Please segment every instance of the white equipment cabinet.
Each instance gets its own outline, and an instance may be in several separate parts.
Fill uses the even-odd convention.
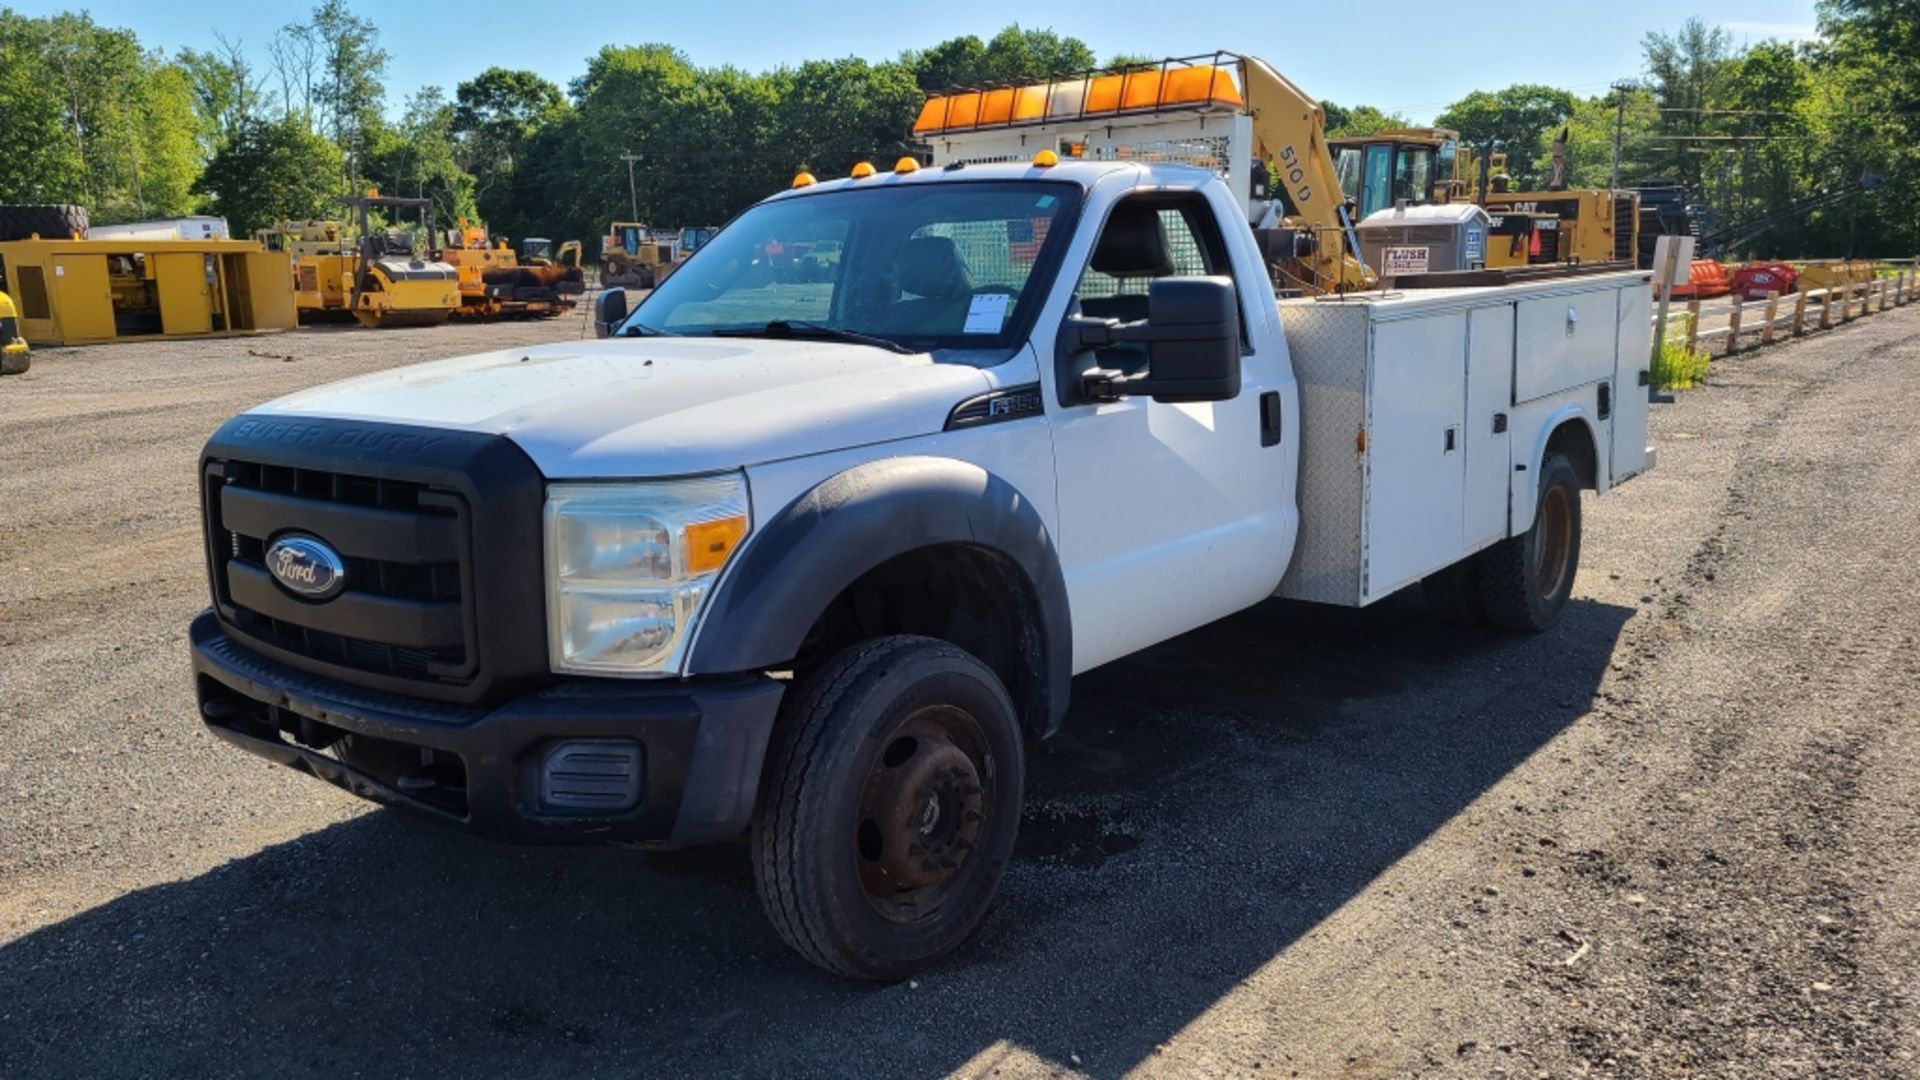
[[[1644,443],[1647,391],[1640,377],[1649,346],[1646,275],[1628,272],[1494,288],[1461,288],[1280,301],[1279,306],[1299,385],[1301,404],[1300,536],[1294,560],[1278,591],[1284,597],[1354,606],[1371,603],[1531,525],[1537,480],[1533,468],[1549,432],[1572,416],[1586,420],[1598,462],[1594,486],[1602,490],[1650,465]],[[1617,448],[1610,437],[1616,422],[1629,437]]]

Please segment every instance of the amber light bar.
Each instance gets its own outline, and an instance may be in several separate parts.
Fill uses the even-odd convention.
[[[1236,54],[1216,53],[1196,57],[1162,60],[1158,65],[1096,70],[1071,77],[1033,84],[979,89],[959,88],[929,97],[912,128],[916,136],[1072,120],[1176,108],[1216,107],[1243,108],[1245,99],[1235,75],[1240,59]]]

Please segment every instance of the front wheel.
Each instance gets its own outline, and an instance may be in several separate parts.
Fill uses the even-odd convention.
[[[962,943],[984,916],[1012,851],[1022,802],[1023,751],[1018,720],[1006,690],[988,667],[960,648],[925,637],[892,636],[850,646],[791,690],[782,710],[752,839],[755,880],[765,909],[781,938],[808,960],[838,974],[874,980],[899,980],[917,972]]]
[[[1480,606],[1489,622],[1504,629],[1534,632],[1545,630],[1555,622],[1569,600],[1578,567],[1581,543],[1581,486],[1578,473],[1567,458],[1558,452],[1546,454],[1542,462],[1535,519],[1527,532],[1496,544],[1476,556]]]

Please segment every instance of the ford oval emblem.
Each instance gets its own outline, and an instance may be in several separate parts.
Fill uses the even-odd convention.
[[[268,547],[265,554],[266,567],[280,585],[298,597],[317,601],[331,599],[343,589],[346,583],[344,562],[334,550],[314,537],[294,534],[281,537]]]

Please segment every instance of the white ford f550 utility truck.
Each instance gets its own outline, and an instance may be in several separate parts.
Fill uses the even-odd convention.
[[[200,477],[213,605],[192,624],[191,647],[202,719],[222,739],[360,794],[500,839],[680,846],[749,835],[758,888],[778,933],[809,960],[849,976],[898,979],[964,940],[984,913],[1012,850],[1022,802],[1023,745],[1060,725],[1073,675],[1276,596],[1361,606],[1418,582],[1503,628],[1545,629],[1568,601],[1579,556],[1582,489],[1603,492],[1646,467],[1648,288],[1644,275],[1618,272],[1521,284],[1277,300],[1243,201],[1218,172],[1174,164],[1048,160],[951,164],[797,187],[743,212],[630,314],[619,290],[598,300],[603,339],[521,348],[397,369],[297,393],[232,419],[207,443]]]

